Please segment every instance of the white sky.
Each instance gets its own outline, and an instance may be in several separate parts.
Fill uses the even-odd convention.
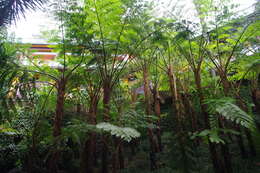
[[[55,28],[55,21],[54,21],[44,12],[40,10],[38,10],[34,12],[31,11],[26,13],[26,18],[21,18],[14,26],[14,24],[9,27],[9,31],[10,33],[14,32],[16,36],[17,37],[22,39],[22,42],[35,43],[44,43],[45,41],[41,39],[39,39],[40,33],[40,31]],[[192,0],[181,0],[179,3],[183,5],[184,12],[185,10],[187,15],[186,14],[185,18],[192,18],[192,13],[193,9]],[[159,1],[160,5],[158,9],[158,11],[163,11],[158,13],[161,13],[171,9],[168,8],[170,7],[169,3],[174,4],[178,0],[153,0],[156,2]],[[239,10],[246,9],[256,2],[256,0],[231,0],[234,2],[238,4],[240,4]]]

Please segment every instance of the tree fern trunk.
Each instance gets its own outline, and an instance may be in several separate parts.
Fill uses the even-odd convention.
[[[92,173],[94,172],[94,168],[93,168],[95,160],[95,155],[96,149],[95,144],[96,146],[96,135],[94,132],[90,132],[92,133],[89,133],[89,137],[85,142],[85,146],[84,146],[81,158],[80,172],[83,173]],[[90,104],[89,113],[88,113],[90,122],[90,124],[96,125],[96,117],[98,100],[97,96],[93,96],[91,99]]]
[[[204,101],[204,96],[202,92],[201,82],[200,71],[198,68],[194,73],[195,81],[195,83],[199,97],[200,107],[201,107],[201,111],[204,117],[205,128],[208,129],[210,129],[209,118],[209,116],[207,112],[207,108],[205,104],[203,103]],[[214,171],[216,173],[223,173],[223,166],[221,161],[217,153],[217,148],[216,144],[212,143],[208,138],[209,147],[210,155],[212,160]]]
[[[252,89],[251,94],[252,100],[255,106],[254,107],[254,112],[256,112],[259,116],[260,114],[260,90],[258,89]],[[257,123],[258,128],[260,129],[260,123]]]
[[[90,135],[89,139],[87,139],[84,145],[84,147],[82,153],[81,159],[80,172],[83,173],[92,173],[94,172],[93,165],[93,155],[94,149],[93,151],[94,147],[93,148],[94,144],[95,141],[93,140],[95,139],[94,136],[96,134],[90,134]]]
[[[118,159],[119,157],[118,153],[118,149],[117,149],[119,144],[118,143],[118,139],[114,138],[114,145],[115,149],[112,153],[112,173],[117,173],[119,168],[119,166],[118,161],[119,163]]]
[[[227,173],[231,173],[233,172],[232,165],[232,161],[231,163],[232,158],[230,152],[229,145],[227,141],[225,141],[225,144],[221,144],[221,151],[224,158],[223,166],[224,164],[225,166],[225,172]],[[221,119],[220,118],[219,123],[220,128],[224,129],[225,128],[223,119]],[[223,136],[225,135],[223,132],[219,133]]]
[[[190,118],[191,122],[190,123],[192,128],[192,132],[194,132],[198,130],[198,122],[195,111],[190,100],[189,100],[188,96],[184,95],[186,94],[185,92],[182,98],[184,104],[185,110],[187,115],[190,115]]]
[[[245,133],[247,138],[250,151],[251,156],[254,156],[252,157],[256,156],[256,151],[253,140],[252,141],[252,136],[250,131],[247,129],[245,129]],[[243,110],[243,111],[248,112],[248,108],[247,107],[242,100],[238,94],[238,99],[237,99],[239,107]]]
[[[221,78],[221,80],[224,91],[225,96],[229,96],[233,93],[231,93],[232,86],[230,82],[228,80],[226,71],[223,71],[220,76]],[[228,171],[232,171],[231,159],[228,147],[230,146],[226,145],[227,148],[226,148],[221,151],[225,152],[222,154],[226,154],[224,156],[226,166]],[[244,143],[244,141],[241,133],[240,135],[236,136],[238,143],[238,145],[240,149],[241,157],[244,158],[246,157]],[[225,123],[224,121],[223,123]],[[235,128],[236,130],[236,127]]]
[[[149,76],[147,65],[146,67],[146,63],[144,66],[143,72],[144,90],[145,102],[146,110],[146,114],[148,115],[152,115],[151,97],[150,89],[149,84],[150,86],[149,79],[148,74]],[[148,127],[147,131],[149,139],[150,147],[150,155],[149,153],[150,159],[150,166],[151,170],[157,169],[156,151],[156,149],[158,145],[155,140],[154,137],[154,135],[152,129]]]
[[[172,66],[169,66],[168,73],[169,82],[171,94],[172,96],[172,107],[173,111],[177,112],[176,113],[177,125],[177,133],[182,133],[181,116],[181,112],[180,107],[181,109],[180,101],[177,89],[176,78],[173,72]]]
[[[103,120],[106,122],[110,120],[110,104],[111,96],[112,88],[111,90],[109,79],[105,79],[104,83],[103,84]],[[102,173],[108,173],[109,171],[108,167],[109,165],[108,158],[108,154],[109,150],[107,145],[108,143],[107,141],[109,140],[107,136],[103,135],[103,139],[102,154]]]
[[[245,149],[244,140],[242,139],[243,137],[241,134],[242,134],[241,127],[237,125],[236,128],[236,129],[240,134],[237,138],[238,142],[240,148],[241,156],[243,159],[247,158],[247,154]]]
[[[159,92],[157,84],[154,88],[154,107],[155,113],[158,119],[157,121],[157,125],[156,134],[158,141],[158,148],[161,153],[163,146],[162,148],[161,135],[161,130],[160,126],[161,112],[160,107]]]
[[[124,164],[125,160],[124,162],[123,148],[124,148],[123,145],[120,145],[119,148],[119,163],[120,169],[124,169],[125,167],[125,162]]]
[[[58,142],[57,139],[61,134],[61,125],[64,113],[64,106],[65,94],[65,90],[66,82],[64,78],[61,79],[61,80],[57,82],[57,94],[56,111],[54,120],[53,135],[54,139],[56,143]],[[60,157],[60,153],[59,149],[55,148],[51,155],[49,162],[49,171],[52,173],[56,173],[58,170],[58,162]]]
[[[245,129],[245,131],[248,141],[250,152],[251,156],[255,157],[256,155],[256,151],[252,137],[251,132],[247,129]]]

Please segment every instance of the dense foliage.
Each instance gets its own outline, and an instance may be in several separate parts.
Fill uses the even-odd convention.
[[[71,0],[53,2],[49,10],[60,23],[59,30],[45,31],[43,36],[48,37],[57,55],[54,61],[57,65],[51,66],[39,57],[32,56],[30,45],[20,44],[8,35],[4,26],[0,30],[0,172],[56,173],[60,172],[103,173],[152,172],[165,173],[178,172],[253,173],[260,172],[260,134],[260,98],[259,17],[259,3],[255,3],[255,10],[244,17],[233,12],[234,5],[228,5],[228,1],[193,0],[197,15],[197,22],[181,18],[175,13],[177,6],[170,15],[159,18],[153,16],[154,4],[139,0],[91,0],[83,1]],[[16,8],[13,14],[1,18],[1,26],[18,17],[20,12],[38,5],[46,1],[25,1],[17,1],[17,6],[4,6],[6,11]]]

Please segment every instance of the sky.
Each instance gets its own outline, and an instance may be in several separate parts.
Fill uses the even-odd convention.
[[[56,22],[45,12],[41,10],[37,10],[35,11],[29,11],[25,14],[25,18],[21,18],[16,24],[12,24],[9,28],[9,33],[14,33],[16,37],[21,39],[22,42],[33,43],[46,43],[46,41],[41,38],[40,39],[41,31],[50,29],[54,29],[56,25]],[[159,2],[158,10],[156,15],[161,15],[165,12],[170,11],[170,7],[176,4],[176,0],[155,0],[153,1]],[[192,13],[194,12],[193,8],[194,8],[191,2],[193,0],[181,0],[180,3],[183,7],[183,11],[185,11],[185,16],[188,20],[191,16],[192,18]],[[257,0],[232,0],[236,3],[240,4],[238,10],[242,10],[247,9],[253,5],[256,1]],[[154,0],[149,0],[152,1]]]

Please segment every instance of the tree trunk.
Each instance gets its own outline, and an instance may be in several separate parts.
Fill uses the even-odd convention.
[[[123,145],[120,145],[119,148],[119,163],[120,169],[124,169],[125,167],[124,159],[123,150]]]
[[[230,87],[231,87],[230,83],[227,78],[227,74],[223,72],[220,72],[220,76],[221,80],[225,95],[229,95],[228,94],[230,91]]]
[[[56,111],[54,121],[53,135],[55,142],[58,143],[58,138],[61,134],[61,126],[64,113],[64,108],[65,92],[66,82],[64,78],[62,78],[57,84],[57,94]],[[55,148],[51,155],[49,162],[49,171],[52,173],[56,173],[58,170],[58,164],[60,157],[60,153],[59,149]],[[56,144],[54,145],[57,146]]]
[[[259,115],[260,113],[260,90],[258,89],[253,89],[252,92],[252,98],[253,102],[255,105],[255,110]]]
[[[256,151],[252,137],[251,132],[247,129],[245,129],[245,131],[248,141],[250,152],[251,156],[254,157],[256,156]]]
[[[120,143],[120,139],[119,139],[115,137],[114,138],[114,143],[115,149],[112,155],[112,173],[118,173],[119,167],[120,169],[119,160],[119,149],[121,144]]]
[[[196,132],[198,129],[198,122],[196,114],[194,109],[190,100],[186,94],[185,92],[182,98],[186,112],[186,114],[190,115],[191,122],[192,132]]]
[[[106,122],[110,120],[110,106],[111,94],[112,90],[110,86],[110,83],[105,81],[104,80],[103,89],[103,120]]]
[[[93,173],[94,171],[93,166],[95,165],[94,163],[96,147],[95,148],[96,142],[96,135],[94,132],[90,132],[92,133],[89,133],[89,140],[88,138],[85,142],[85,146],[84,146],[81,158],[81,162],[80,169],[81,173]],[[90,122],[90,124],[95,125],[96,123],[96,117],[98,100],[97,96],[93,96],[91,99],[90,104],[89,113],[88,113]]]
[[[241,134],[242,134],[241,127],[238,125],[236,125],[236,130],[240,133],[237,138],[239,147],[240,149],[241,156],[243,159],[247,158],[247,154],[245,148],[243,137]]]
[[[89,137],[90,138],[86,140],[84,146],[82,153],[81,159],[80,172],[83,173],[93,173],[94,171],[93,167],[94,163],[94,158],[93,160],[94,154],[95,137],[95,134],[93,133],[91,133]]]
[[[177,127],[177,133],[182,133],[183,129],[182,131],[181,117],[182,119],[181,114],[181,105],[178,93],[176,81],[176,76],[175,76],[173,71],[172,66],[169,66],[168,73],[169,82],[171,94],[172,96],[172,105],[173,111],[177,112],[176,113],[177,125],[176,123]]]
[[[76,106],[76,111],[79,116],[81,112],[81,106],[82,105],[78,104]]]
[[[245,129],[245,133],[247,138],[250,151],[251,156],[255,157],[256,155],[256,151],[254,143],[252,137],[251,132],[247,129]],[[246,112],[248,112],[248,108],[247,107],[243,102],[239,95],[237,95],[238,99],[237,97],[238,104],[241,109]]]
[[[106,122],[108,122],[110,118],[110,104],[111,94],[112,90],[109,82],[107,80],[109,79],[106,79],[103,84],[103,120]],[[108,165],[109,167],[108,158],[108,154],[109,150],[107,145],[108,137],[104,135],[103,134],[103,139],[102,156],[102,173],[107,173],[109,172]]]
[[[148,75],[149,75],[148,70],[146,65],[145,64],[143,71],[144,90],[145,102],[146,110],[146,114],[148,115],[152,115],[151,97],[150,88],[149,78]],[[148,127],[148,134],[150,145],[150,169],[152,170],[157,169],[156,151],[156,147],[157,149],[158,147],[157,141],[156,143],[154,136],[153,131],[152,129]]]
[[[163,146],[162,148],[161,135],[161,129],[160,124],[161,116],[160,103],[159,96],[160,98],[159,93],[158,87],[157,84],[154,88],[154,105],[155,113],[157,117],[158,118],[157,123],[156,135],[158,140],[158,144],[159,152],[162,152]]]
[[[231,159],[231,155],[229,149],[229,143],[228,145],[227,141],[225,141],[225,144],[221,144],[221,151],[224,158],[223,166],[224,164],[225,166],[225,172],[227,173],[231,173],[233,172]],[[220,128],[224,129],[225,128],[224,124],[224,120],[223,119],[219,119],[219,124]],[[223,136],[225,135],[223,132],[219,133]]]
[[[208,129],[210,129],[209,116],[207,112],[207,108],[205,104],[204,103],[204,96],[202,92],[201,82],[200,71],[198,68],[194,73],[195,81],[195,83],[199,97],[199,100],[202,114],[204,117],[205,128]],[[208,137],[209,149],[210,153],[213,164],[214,172],[217,173],[223,173],[222,169],[223,169],[222,163],[217,153],[217,148],[216,144],[211,142]]]

